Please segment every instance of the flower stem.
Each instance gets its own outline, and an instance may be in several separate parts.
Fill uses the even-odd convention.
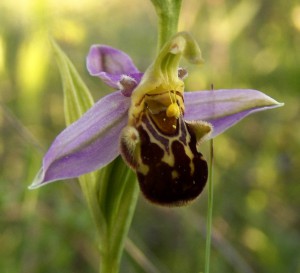
[[[181,5],[182,0],[151,0],[151,1],[155,7],[158,18],[158,50],[160,50],[163,46],[173,35],[177,33],[178,29],[178,23]]]
[[[117,261],[114,257],[102,255],[101,256],[99,269],[99,273],[118,273],[119,271],[119,265],[120,267],[119,261]]]
[[[213,139],[211,139],[210,142],[210,154],[209,167],[208,188],[208,207],[207,212],[206,233],[206,239],[205,258],[205,268],[204,273],[209,273],[210,263],[211,244],[212,228],[212,223],[213,203]]]

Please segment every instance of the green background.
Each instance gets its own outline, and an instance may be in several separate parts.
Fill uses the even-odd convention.
[[[155,57],[157,24],[154,9],[148,0],[116,1],[92,0],[84,1],[32,0],[16,1],[2,0],[0,6],[0,193],[0,267],[2,273],[28,272],[97,272],[99,263],[96,231],[76,181],[54,183],[35,191],[28,191],[27,187],[40,167],[42,156],[57,134],[64,128],[63,97],[59,73],[49,42],[49,36],[53,37],[68,55],[89,87],[95,99],[113,91],[98,80],[89,76],[85,67],[85,59],[91,44],[99,43],[111,45],[128,53],[143,72]],[[187,0],[183,2],[179,29],[190,31],[199,43],[206,62],[201,68],[182,62],[190,73],[186,83],[186,90],[206,90],[213,84],[215,89],[228,88],[250,88],[260,90],[281,102],[285,102],[285,107],[252,115],[215,139],[213,242],[211,272],[264,273],[300,272],[300,169],[300,129],[299,125],[300,59],[300,5],[298,1],[272,0],[263,1],[251,0],[236,1],[232,0]],[[201,197],[189,206],[181,208],[163,208],[152,205],[141,196],[139,200],[122,261],[121,272],[188,272],[200,272],[204,267],[205,229],[207,194],[206,189]],[[203,153],[208,157],[208,144],[203,144]]]

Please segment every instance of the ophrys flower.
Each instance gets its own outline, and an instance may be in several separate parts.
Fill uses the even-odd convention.
[[[199,148],[202,141],[218,135],[246,116],[252,113],[277,107],[282,105],[259,91],[244,89],[184,92],[184,86],[183,77],[185,70],[179,69],[179,60],[183,55],[193,63],[202,63],[201,53],[194,40],[186,33],[178,33],[162,49],[153,63],[144,74],[140,73],[128,55],[118,50],[107,46],[97,45],[92,47],[87,59],[87,66],[90,73],[101,78],[105,83],[119,90],[106,96],[100,100],[78,120],[59,134],[44,157],[43,165],[31,187],[34,188],[56,180],[76,177],[104,166],[121,154],[127,164],[136,171],[141,188],[146,197],[156,203],[171,205],[180,205],[198,196],[206,183],[207,175],[207,165],[200,152]]]

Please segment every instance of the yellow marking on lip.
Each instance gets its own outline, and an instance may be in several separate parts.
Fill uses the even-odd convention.
[[[172,179],[175,179],[179,177],[179,173],[175,170],[173,170],[171,174],[172,174]]]
[[[142,163],[141,161],[139,165],[139,170],[138,171],[144,175],[147,175],[149,171],[149,166],[147,166],[147,165]]]

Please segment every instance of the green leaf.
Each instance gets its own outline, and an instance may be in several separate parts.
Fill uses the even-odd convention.
[[[89,209],[96,224],[98,231],[100,242],[99,248],[100,250],[100,273],[114,273],[119,272],[120,262],[124,246],[124,242],[128,232],[132,219],[136,205],[138,194],[138,185],[136,181],[134,173],[124,164],[123,160],[119,157],[107,166],[98,171],[79,177],[81,187],[88,204]],[[94,103],[90,92],[79,75],[74,66],[68,58],[55,42],[51,41],[54,50],[62,78],[64,94],[64,100],[65,118],[68,125],[81,117]]]
[[[62,79],[64,94],[64,105],[66,124],[68,125],[72,123],[81,117],[94,103],[93,99],[87,87],[83,81],[80,77],[74,66],[65,54],[53,40],[51,40],[52,45],[56,58]]]

